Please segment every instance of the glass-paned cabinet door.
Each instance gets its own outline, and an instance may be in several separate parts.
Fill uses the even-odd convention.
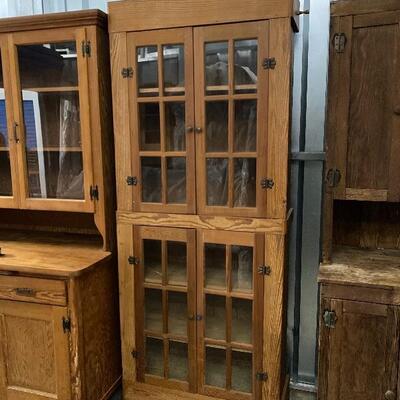
[[[195,391],[196,384],[195,379],[195,332],[196,328],[195,307],[196,298],[195,281],[195,231],[173,228],[147,227],[134,227],[134,236],[135,262],[136,347],[138,354],[137,379],[141,382],[151,383],[187,391]]]
[[[267,110],[268,70],[263,68],[262,59],[268,57],[268,22],[259,22],[195,28],[194,33],[195,64],[196,130],[197,175],[198,179],[197,204],[200,213],[240,216],[266,216],[267,190],[264,183],[267,178]]]
[[[17,199],[16,195],[17,187],[14,176],[16,171],[15,164],[16,159],[14,135],[10,126],[10,121],[12,104],[9,101],[9,96],[6,100],[6,91],[9,92],[9,74],[7,74],[8,64],[8,54],[5,41],[0,38],[0,207],[7,207],[11,208],[18,207]]]
[[[128,64],[133,66],[132,77],[128,79],[130,104],[132,144],[132,171],[133,211],[159,211],[177,213],[193,213],[195,209],[195,200],[194,121],[192,28],[135,33],[128,35]]]
[[[12,35],[11,65],[15,65],[14,99],[14,108],[19,111],[15,117],[15,129],[25,177],[20,177],[21,185],[21,203],[23,208],[52,209],[72,211],[93,211],[93,203],[90,199],[90,187],[93,183],[90,138],[88,82],[88,59],[82,50],[82,45],[86,39],[85,29],[66,29],[62,31],[23,32]]]
[[[198,235],[198,263],[197,268],[198,314],[202,317],[198,323],[198,349],[199,393],[229,399],[260,399],[261,382],[255,378],[262,368],[262,362],[263,276],[258,273],[258,266],[263,265],[264,245],[263,235],[244,233],[202,230]]]

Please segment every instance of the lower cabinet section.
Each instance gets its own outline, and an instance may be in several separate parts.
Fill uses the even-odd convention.
[[[282,380],[281,349],[279,344],[274,348],[269,347],[267,342],[272,334],[282,337],[282,302],[277,297],[276,310],[268,314],[269,302],[265,302],[265,287],[271,283],[279,273],[283,260],[274,259],[274,265],[265,265],[265,233],[248,233],[213,230],[136,226],[124,225],[119,228],[121,302],[122,314],[124,373],[124,398],[128,399],[127,393],[131,383],[136,384],[138,389],[143,384],[163,388],[165,398],[176,398],[167,394],[169,389],[190,393],[196,393],[213,398],[246,400],[268,398],[279,398],[274,393],[269,394],[269,377],[274,383],[276,392],[280,395]],[[267,347],[272,350],[268,358],[265,351]],[[133,398],[141,398],[138,392],[132,394]]]

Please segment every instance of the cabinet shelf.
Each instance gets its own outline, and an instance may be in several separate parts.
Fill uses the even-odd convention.
[[[41,93],[61,92],[72,92],[79,91],[79,87],[77,86],[68,86],[58,87],[54,86],[56,87],[40,87],[24,88],[23,91],[29,91]]]
[[[36,153],[37,152],[82,152],[82,148],[80,147],[45,147],[41,148],[29,148],[27,151],[31,153],[32,152]]]
[[[0,152],[8,152],[9,151],[9,147],[0,147]]]

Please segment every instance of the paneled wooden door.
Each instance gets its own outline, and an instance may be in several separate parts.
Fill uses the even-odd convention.
[[[321,306],[320,353],[319,384],[321,388],[320,395],[320,400],[346,400],[350,399],[359,400],[392,399],[398,398],[397,391],[399,344],[399,312],[398,307],[369,303],[346,301],[331,299],[323,299]],[[336,317],[332,319],[334,327],[327,326],[324,318],[325,312],[334,312]]]
[[[36,400],[71,400],[71,394],[70,367],[68,333],[63,333],[63,317],[67,317],[67,308],[51,306],[8,301],[0,301],[0,396],[2,400],[21,400],[25,399]]]
[[[198,180],[197,200],[199,214],[227,215],[256,217],[267,217],[267,198],[268,190],[273,190],[273,182],[269,180],[267,164],[268,158],[273,159],[268,147],[268,84],[269,70],[263,62],[268,63],[268,49],[269,21],[256,22],[194,28],[195,68],[196,136],[197,174]]]
[[[328,121],[329,133],[327,137],[328,159],[328,182],[333,188],[334,198],[339,199],[373,201],[400,201],[400,106],[400,18],[398,11],[333,18],[331,29],[330,66],[330,99]],[[336,184],[333,180],[335,170],[341,175],[336,175]]]
[[[202,230],[198,232],[197,253],[197,306],[199,318],[197,330],[198,389],[200,393],[218,398],[247,400],[252,399],[261,399],[262,374],[263,330],[263,307],[264,275],[257,270],[264,263],[264,236],[258,234]]]
[[[175,228],[145,227],[134,227],[134,243],[135,259],[131,260],[135,269],[136,344],[137,358],[137,380],[162,386],[196,392],[196,326],[195,231]]]
[[[12,81],[12,98],[14,115],[13,128],[18,154],[18,176],[21,208],[34,209],[65,211],[94,212],[94,204],[91,200],[90,189],[93,184],[93,174],[88,85],[88,54],[85,54],[86,28],[71,28],[61,30],[46,30],[31,32],[20,32],[8,35],[10,70]],[[93,47],[91,57],[96,57]]]
[[[18,192],[17,169],[16,141],[13,129],[12,103],[10,95],[11,93],[8,54],[7,40],[6,36],[0,36],[0,207],[18,208]]]
[[[132,186],[132,211],[184,213],[195,213],[195,145],[193,81],[193,41],[191,28],[184,28],[146,32],[128,33],[127,42],[128,64],[134,66],[132,70],[126,70],[127,76],[134,74],[129,81],[129,102],[132,145],[132,173],[128,184]]]

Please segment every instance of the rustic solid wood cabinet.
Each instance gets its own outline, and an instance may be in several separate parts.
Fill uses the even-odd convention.
[[[113,166],[111,120],[108,68],[107,16],[100,11],[93,10],[65,14],[56,14],[50,18],[42,16],[1,19],[0,24],[0,207],[6,209],[41,210],[83,213],[91,215],[104,239],[106,249],[110,248],[111,233],[107,231],[106,217],[112,217],[113,198]]]
[[[290,112],[292,18],[295,4],[290,1],[178,1],[168,2],[138,0],[114,2],[109,4],[118,210],[117,214],[124,399],[192,399],[197,398],[280,399],[284,392],[285,378],[282,353],[283,341],[284,268],[285,238],[287,226],[288,137]]]

